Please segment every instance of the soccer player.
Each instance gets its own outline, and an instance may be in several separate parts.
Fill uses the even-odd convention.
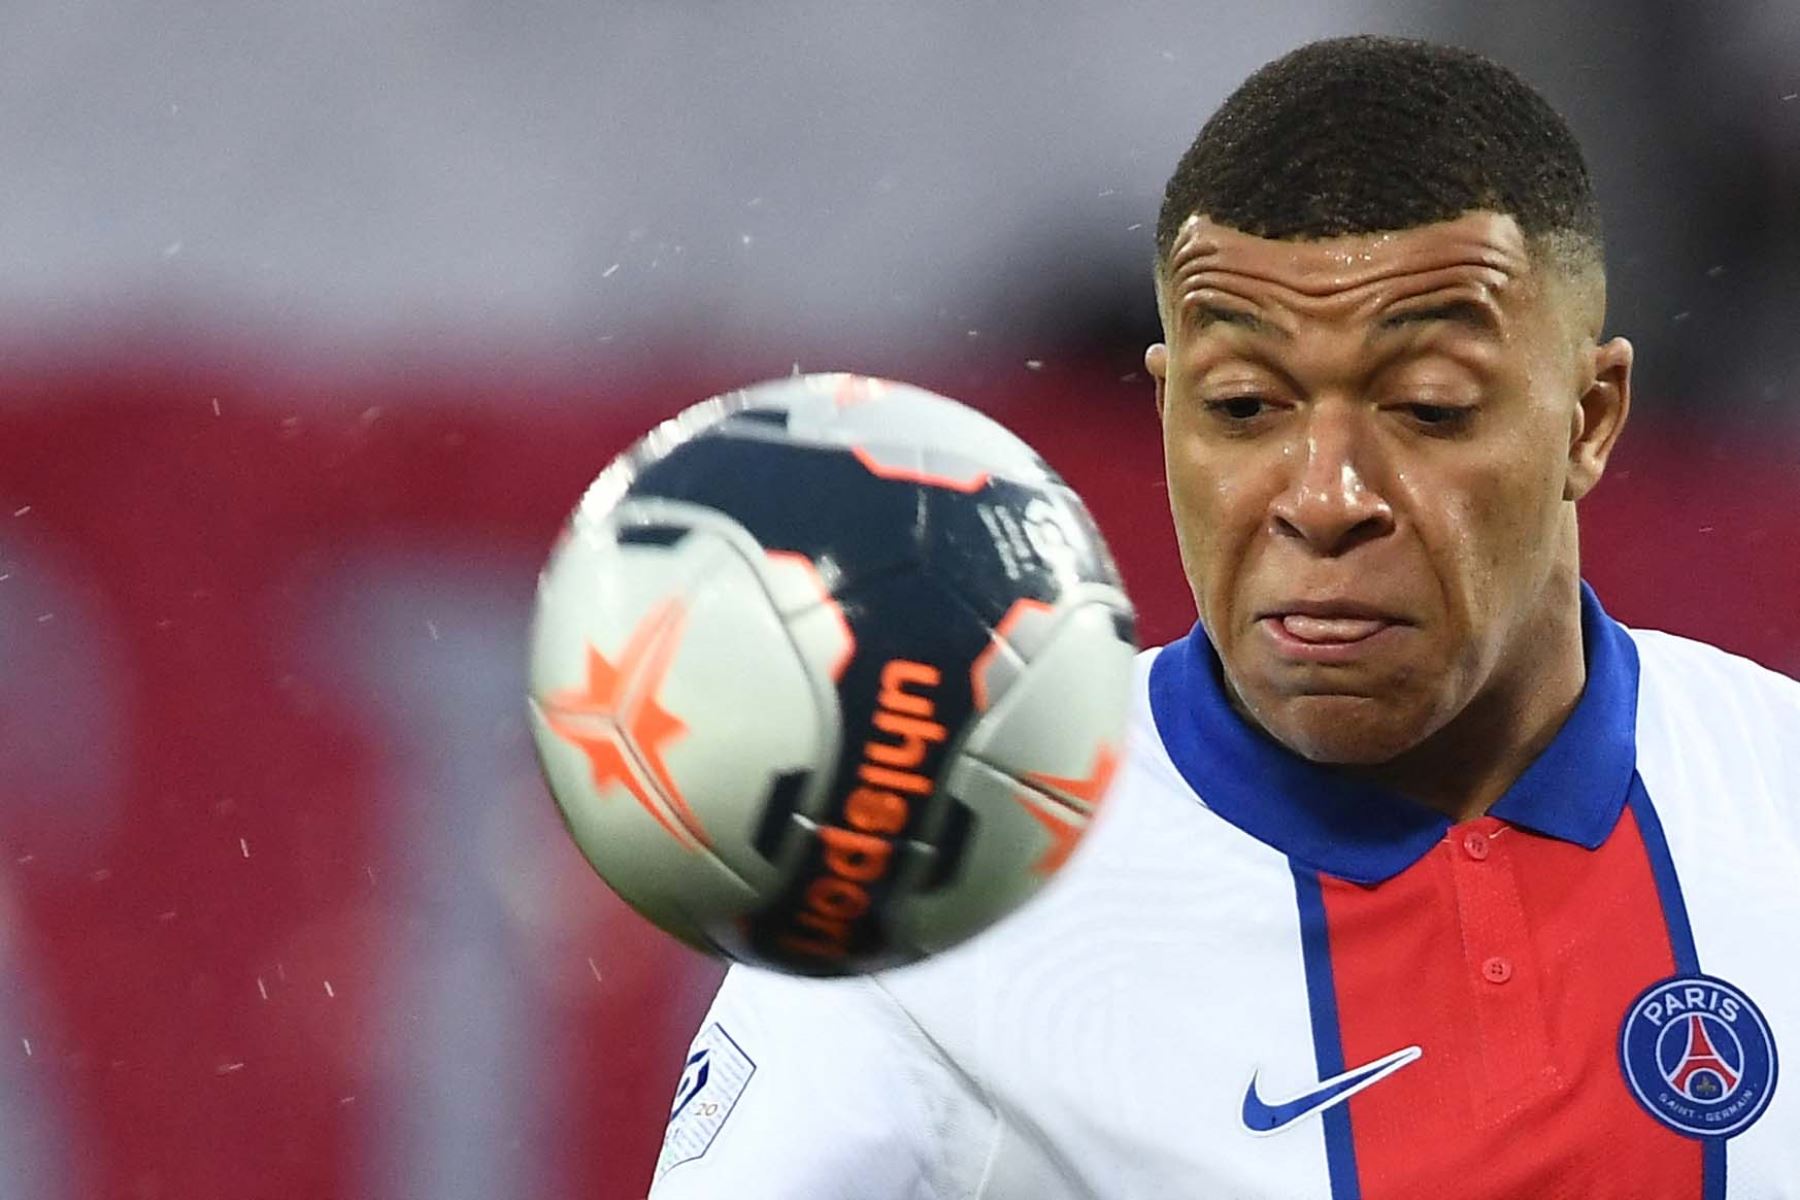
[[[1173,514],[1200,621],[1188,637],[1142,656],[1132,737],[1113,792],[1081,850],[1044,895],[972,942],[912,967],[849,981],[808,981],[734,967],[693,1044],[658,1167],[656,1200],[1071,1200],[1800,1198],[1800,1085],[1780,1086],[1778,1050],[1800,1046],[1800,685],[1706,645],[1617,625],[1579,578],[1577,503],[1599,482],[1629,409],[1631,345],[1602,335],[1605,290],[1597,209],[1580,151],[1560,116],[1512,73],[1470,53],[1413,42],[1354,37],[1308,45],[1255,72],[1207,123],[1170,178],[1158,224],[1156,280],[1165,341],[1149,348]]]

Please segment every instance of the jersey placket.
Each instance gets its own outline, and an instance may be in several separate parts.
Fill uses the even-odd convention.
[[[1515,846],[1522,844],[1517,834],[1498,819],[1485,817],[1453,827],[1434,853],[1447,860],[1453,888],[1474,1037],[1466,1062],[1479,1126],[1492,1127],[1562,1085],[1554,1061],[1545,1002],[1542,958],[1534,942],[1520,894]]]

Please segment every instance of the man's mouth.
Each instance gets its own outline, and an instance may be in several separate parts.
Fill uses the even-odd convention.
[[[1360,641],[1379,632],[1393,622],[1384,618],[1339,616],[1318,616],[1289,613],[1274,618],[1288,635],[1299,641],[1311,644],[1348,643]]]
[[[1320,664],[1345,664],[1356,661],[1388,643],[1395,632],[1410,622],[1387,610],[1368,603],[1342,598],[1297,599],[1274,604],[1260,616],[1258,623],[1278,654],[1293,661]]]

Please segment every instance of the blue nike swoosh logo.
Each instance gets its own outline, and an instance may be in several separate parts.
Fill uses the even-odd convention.
[[[1260,1135],[1276,1133],[1304,1117],[1321,1112],[1343,1102],[1356,1093],[1378,1082],[1421,1057],[1423,1048],[1415,1045],[1394,1052],[1372,1062],[1324,1081],[1316,1088],[1294,1099],[1271,1105],[1260,1097],[1257,1090],[1257,1074],[1253,1073],[1242,1105],[1242,1121],[1249,1132]]]

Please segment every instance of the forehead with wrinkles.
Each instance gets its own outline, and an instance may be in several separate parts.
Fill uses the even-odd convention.
[[[1465,299],[1473,305],[1505,308],[1509,299],[1526,291],[1533,263],[1527,241],[1511,217],[1489,213],[1472,213],[1450,222],[1408,230],[1313,240],[1271,240],[1247,234],[1196,216],[1184,223],[1158,280],[1167,322],[1188,324],[1210,296],[1273,309],[1260,317],[1279,326],[1287,313],[1324,318],[1355,318],[1413,298]]]

